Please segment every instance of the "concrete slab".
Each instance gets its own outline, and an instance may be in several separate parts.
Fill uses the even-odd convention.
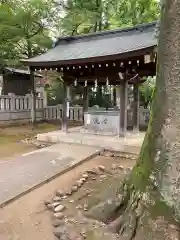
[[[0,204],[1,208],[4,204],[6,204],[10,202],[16,198],[24,194],[50,180],[51,180],[62,173],[76,166],[86,160],[99,154],[103,150],[99,147],[82,146],[80,145],[63,143],[59,143],[52,146],[32,152],[24,154],[19,157],[15,159],[4,160],[0,160]]]
[[[88,134],[82,132],[82,127],[77,127],[75,128],[69,129],[68,133],[65,133],[59,130],[60,131],[55,131],[42,134],[38,134],[37,139],[40,141],[55,143],[62,142],[68,143],[72,143],[84,145],[100,147],[108,150],[117,151],[122,151],[126,152],[139,153],[145,134],[144,132],[137,133],[129,132],[127,134],[126,138],[121,138],[117,136],[104,136],[100,135]]]

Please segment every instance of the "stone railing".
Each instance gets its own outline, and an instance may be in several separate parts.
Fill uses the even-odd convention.
[[[49,120],[62,119],[62,115],[63,113],[62,109],[62,105],[59,105],[55,106],[49,106],[44,109],[44,119]],[[72,120],[79,121],[83,121],[83,108],[79,106],[75,107],[70,107],[69,112],[69,119]],[[139,111],[139,122],[140,126],[145,127],[148,125],[149,119],[149,111],[148,109],[140,108]],[[129,109],[128,112],[127,116],[128,120],[128,125],[129,127],[133,126],[133,114],[132,109]],[[100,108],[96,109],[92,108],[88,108],[91,110],[96,111],[105,111],[105,108]]]
[[[149,116],[150,112],[149,109],[145,109],[141,107],[140,106],[139,113],[139,125],[142,127],[146,127],[148,124],[149,120]],[[127,122],[129,127],[133,126],[133,113],[132,109],[129,109],[127,112]]]
[[[3,96],[1,94],[0,99],[0,121],[26,120],[30,120],[31,118],[31,97],[29,96],[7,96],[9,95]],[[62,109],[62,105],[44,107],[43,104],[43,98],[36,98],[36,114],[37,120],[55,120],[62,119],[63,112]],[[69,108],[68,116],[70,120],[79,121],[83,121],[83,108],[80,106],[75,106]],[[148,109],[140,108],[139,115],[139,120],[140,126],[146,127],[148,123],[149,119],[149,111]],[[133,123],[133,120],[132,109],[128,109],[128,126],[131,127]],[[93,108],[89,108],[89,109],[94,111],[97,109]],[[99,108],[96,110],[106,110],[103,108]]]
[[[1,122],[21,120],[30,120],[31,118],[31,97],[29,96],[25,96],[5,95],[1,95],[0,98],[0,120]],[[38,120],[43,120],[44,116],[43,99],[44,98],[36,98],[36,115]]]
[[[10,95],[12,96],[6,95],[1,95],[0,98],[0,112],[11,111],[28,110],[32,109],[31,108],[31,97],[29,96],[20,96]],[[43,107],[43,98],[36,98],[36,108],[38,109],[42,109]]]
[[[62,109],[62,105],[58,105],[56,106],[49,106],[44,109],[44,119],[49,120],[62,119],[63,112]],[[70,120],[81,121],[83,121],[83,108],[81,107],[70,107],[69,110],[68,116]]]

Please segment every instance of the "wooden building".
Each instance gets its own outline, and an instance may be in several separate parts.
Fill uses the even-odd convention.
[[[12,93],[16,95],[23,96],[30,93],[31,91],[32,85],[30,75],[30,71],[21,69],[17,69],[8,67],[6,67],[3,74],[2,91],[2,95],[7,95],[10,93]],[[42,75],[36,73],[34,74],[36,85],[39,89],[40,87],[40,79],[44,78],[43,77]]]
[[[134,93],[133,116],[133,122],[134,130],[138,130],[139,126],[139,94],[138,87],[144,80],[144,76],[152,76],[156,75],[156,53],[157,41],[155,34],[156,22],[144,24],[133,27],[109,31],[88,34],[84,35],[59,38],[54,48],[50,50],[46,53],[30,59],[23,60],[24,64],[30,67],[32,72],[43,69],[44,70],[57,70],[64,80],[63,130],[67,132],[67,126],[68,90],[71,85],[77,86],[79,84],[84,86],[84,111],[87,112],[88,103],[87,94],[88,88],[89,86],[106,85],[114,85],[117,89],[120,85],[120,101],[119,128],[118,133],[121,137],[125,135],[127,127],[127,90],[128,84],[133,84]],[[108,117],[112,112],[111,113],[107,113]]]

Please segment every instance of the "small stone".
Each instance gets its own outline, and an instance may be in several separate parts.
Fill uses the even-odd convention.
[[[49,210],[53,210],[53,208],[52,204],[48,204],[47,207]]]
[[[125,168],[121,165],[120,164],[119,169],[123,170]]]
[[[103,155],[106,157],[114,157],[114,154],[109,152],[107,152]]]
[[[51,204],[53,208],[58,206],[59,204],[60,206],[60,202],[54,202]]]
[[[96,169],[90,169],[92,170],[87,170],[87,173],[92,174],[97,174],[97,173]]]
[[[112,164],[112,168],[113,170],[117,169],[117,165],[116,164]]]
[[[88,173],[87,175],[86,173],[81,176],[86,179],[88,178]]]
[[[55,207],[54,212],[62,212],[65,208],[65,206],[61,205],[57,205],[59,206]]]
[[[47,207],[48,204],[51,204],[51,200],[45,200],[44,203]]]
[[[74,192],[77,192],[78,188],[75,184],[71,189],[73,193]]]
[[[70,200],[69,203],[74,203],[74,200]]]
[[[64,221],[59,219],[55,219],[52,224],[54,227],[57,227],[64,224]]]
[[[98,167],[100,171],[105,171],[105,167],[101,165],[98,166]]]
[[[83,185],[83,181],[80,181],[80,180],[76,182],[77,186],[80,187]]]
[[[103,175],[100,175],[101,180],[102,179],[105,179],[107,177],[104,173]]]
[[[54,213],[54,217],[60,219],[60,220],[64,218],[64,214],[61,212],[56,212],[58,213]]]
[[[96,180],[96,177],[92,177],[92,180]]]
[[[65,195],[61,198],[63,199],[67,199],[67,195]]]
[[[53,199],[54,202],[61,201],[63,199],[61,197],[57,196],[56,195]]]
[[[72,195],[72,191],[70,190],[66,192],[66,194],[67,196],[71,196]]]
[[[76,209],[80,209],[84,208],[80,205],[76,206]]]
[[[56,195],[60,197],[63,197],[64,195],[64,193],[60,190],[56,192]]]
[[[80,180],[81,182],[85,182],[87,180],[85,178],[81,178]]]

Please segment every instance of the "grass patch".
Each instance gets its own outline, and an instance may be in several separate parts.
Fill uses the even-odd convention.
[[[36,150],[37,149],[35,145],[29,144],[25,144],[20,141],[23,140],[27,138],[31,138],[37,135],[37,134],[44,133],[52,131],[59,130],[61,127],[60,121],[54,121],[52,122],[44,122],[38,123],[35,129],[32,129],[32,125],[30,124],[12,125],[1,127],[0,128],[0,155],[1,159],[3,159],[7,157],[9,157],[30,151]],[[74,122],[70,122],[68,127],[74,127],[79,125],[78,123]]]

